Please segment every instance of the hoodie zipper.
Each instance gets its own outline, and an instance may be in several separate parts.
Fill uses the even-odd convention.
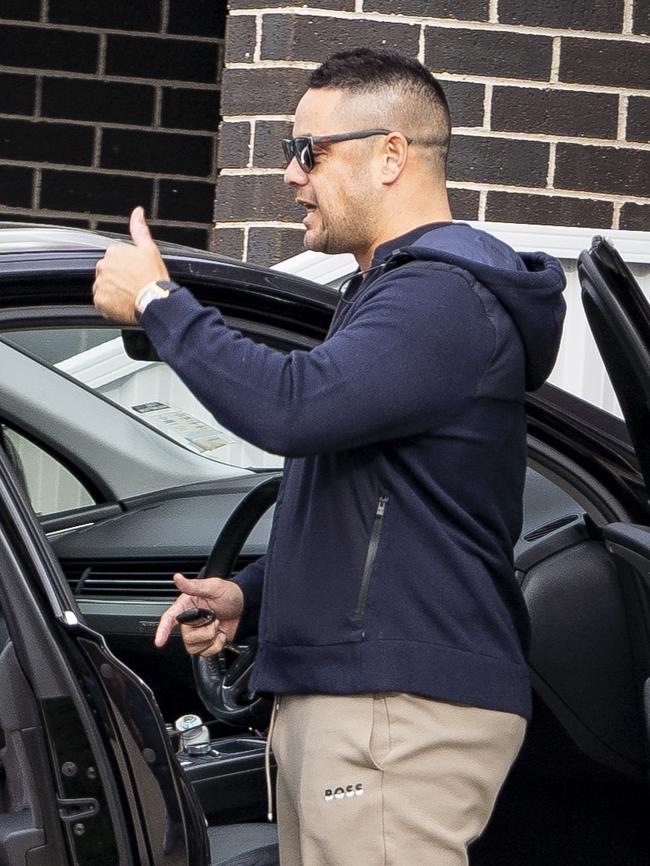
[[[354,619],[359,620],[363,617],[365,610],[369,587],[370,579],[373,569],[378,549],[382,529],[385,510],[388,500],[388,496],[380,496],[377,507],[369,541],[360,587],[356,607],[354,614]]]

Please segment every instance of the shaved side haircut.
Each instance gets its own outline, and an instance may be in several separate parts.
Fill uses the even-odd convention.
[[[394,51],[360,48],[334,54],[312,73],[307,86],[311,89],[330,88],[344,91],[355,97],[367,97],[362,109],[364,121],[378,127],[389,125],[429,151],[433,169],[444,177],[451,132],[450,112],[443,89],[428,69],[416,60]]]

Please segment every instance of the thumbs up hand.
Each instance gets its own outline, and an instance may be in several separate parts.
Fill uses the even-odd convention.
[[[142,207],[136,207],[130,216],[130,233],[134,244],[116,244],[108,247],[104,256],[96,265],[96,278],[93,287],[93,294],[95,306],[104,316],[117,322],[131,324],[136,323],[136,299],[143,287],[149,283],[161,280],[169,280],[169,274],[158,249],[151,236]]]

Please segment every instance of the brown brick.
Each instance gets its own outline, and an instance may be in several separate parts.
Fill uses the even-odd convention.
[[[220,255],[236,259],[241,260],[243,256],[244,238],[245,233],[243,228],[221,228],[213,229],[211,248]]]
[[[284,7],[296,7],[303,8],[306,4],[306,0],[230,0],[229,5],[231,9],[267,8]],[[328,9],[346,11],[354,11],[355,7],[355,0],[309,0],[309,7],[316,9]]]
[[[106,61],[106,74],[149,79],[162,79],[199,82],[213,84],[217,82],[220,56],[218,43],[194,40],[190,43],[184,40],[167,38],[163,41],[155,37],[109,34],[107,38]]]
[[[212,173],[213,165],[214,140],[212,136],[202,136],[186,134],[111,128],[103,130],[101,154],[101,167],[165,174],[179,174],[206,177]]]
[[[631,141],[650,142],[650,98],[644,97],[630,96],[628,106],[627,129],[626,138]]]
[[[217,131],[219,123],[220,92],[215,89],[199,89],[179,87],[162,88],[162,102],[161,123],[162,127],[195,130]]]
[[[200,227],[158,225],[154,222],[152,225],[152,229],[155,239],[162,241],[166,241],[191,247],[197,249],[207,250],[211,234],[211,227],[199,228]]]
[[[211,182],[184,181],[165,179],[160,179],[159,188],[157,218],[163,220],[202,223],[211,223],[213,219],[215,194],[215,184]]]
[[[39,21],[41,9],[41,4],[40,0],[3,0],[1,8],[1,17],[5,19],[14,19],[22,21],[30,20]]]
[[[5,207],[22,208],[30,208],[32,200],[33,174],[31,169],[15,166],[0,165],[0,205]]]
[[[551,37],[508,32],[449,28],[427,27],[425,33],[425,64],[434,72],[443,72],[547,80],[550,75],[552,47]]]
[[[48,22],[100,28],[153,31],[158,31],[160,24],[160,4],[151,2],[132,2],[132,0],[110,0],[110,2],[88,2],[88,0],[48,0]]]
[[[72,80],[65,78],[53,77],[43,79],[41,112],[44,117],[66,118],[100,122],[125,123],[136,125],[151,125],[153,118],[154,96],[154,88],[147,85],[138,85],[79,78]]]
[[[443,88],[449,104],[453,126],[463,127],[483,126],[484,108],[485,86],[481,84],[459,81],[440,81]]]
[[[433,18],[450,18],[466,21],[487,21],[489,16],[489,5],[488,0],[364,0],[364,12],[377,12],[387,14],[400,14]]]
[[[221,108],[224,116],[236,114],[293,114],[296,105],[306,88],[308,79],[310,74],[308,70],[298,69],[226,69],[223,76]]]
[[[539,26],[552,28],[607,32],[622,32],[624,0],[557,0],[499,0],[498,15],[500,23],[530,26]]]
[[[255,47],[256,35],[256,20],[254,16],[229,16],[226,25],[225,57],[226,63],[241,62],[252,62]]]
[[[213,0],[169,0],[168,33],[216,37],[223,37],[228,5],[222,0]]]
[[[617,133],[618,95],[610,94],[514,87],[494,87],[492,102],[492,129],[497,130],[598,138],[615,138]]]
[[[219,135],[217,159],[219,168],[238,168],[247,166],[249,159],[249,145],[251,133],[251,124],[247,122],[230,122],[226,121],[221,124]]]
[[[487,194],[486,211],[486,219],[490,221],[531,224],[586,227],[612,227],[613,206],[611,202],[554,196],[547,196],[491,191]]]
[[[650,35],[650,3],[646,2],[646,0],[637,0],[633,8],[633,32],[636,34]]]
[[[619,227],[627,230],[650,231],[650,205],[644,205],[633,203],[625,203],[621,209]]]
[[[448,166],[448,176],[451,181],[466,181],[482,183],[492,183],[539,187],[545,186],[546,180],[549,148],[548,144],[542,142],[470,136],[453,135]]]
[[[294,193],[283,182],[282,175],[267,175],[234,176],[221,175],[217,181],[216,214],[218,221],[273,220],[301,221],[305,211],[294,203]]]
[[[573,144],[558,144],[556,159],[555,186],[559,188],[584,190],[592,192],[638,196],[650,196],[650,151],[639,151],[609,147],[588,146]]]
[[[141,205],[149,213],[153,194],[153,180],[144,178],[95,172],[82,172],[50,170],[45,169],[42,174],[41,207],[53,210],[66,210],[96,214],[127,214],[134,206]]]
[[[263,17],[261,59],[323,61],[335,50],[345,50],[364,45],[373,45],[388,49],[398,49],[406,54],[417,55],[420,28],[414,25],[367,20],[340,19],[333,17],[271,14]]]
[[[284,160],[281,143],[281,139],[291,137],[292,127],[291,122],[275,121],[258,121],[256,123],[253,163],[257,167],[284,168]]]
[[[450,205],[453,218],[457,220],[478,220],[479,202],[480,196],[479,192],[472,190],[448,188],[448,192]]]
[[[0,57],[2,65],[36,69],[49,69],[75,72],[92,73],[96,71],[99,39],[97,34],[85,32],[58,31],[51,27],[27,27],[3,24],[0,28]]]
[[[0,77],[0,113],[13,114],[32,115],[34,106],[36,78],[28,75],[17,75],[2,73]]]
[[[650,66],[650,44],[600,39],[589,39],[568,37],[562,39],[560,58],[559,79],[563,82],[603,85],[617,87],[648,88],[648,70]]]
[[[11,119],[0,119],[0,159],[23,161],[31,161],[81,165],[91,165],[93,151],[94,131],[92,127],[70,124],[62,124]]]
[[[247,261],[267,266],[281,262],[304,251],[303,238],[304,232],[300,229],[269,227],[250,227],[247,254]]]

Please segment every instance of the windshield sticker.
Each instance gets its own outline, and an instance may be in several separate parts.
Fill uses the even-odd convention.
[[[224,431],[210,425],[193,416],[187,412],[156,401],[131,406],[133,410],[142,415],[146,415],[146,420],[168,436],[202,454],[236,442],[236,439]]]

